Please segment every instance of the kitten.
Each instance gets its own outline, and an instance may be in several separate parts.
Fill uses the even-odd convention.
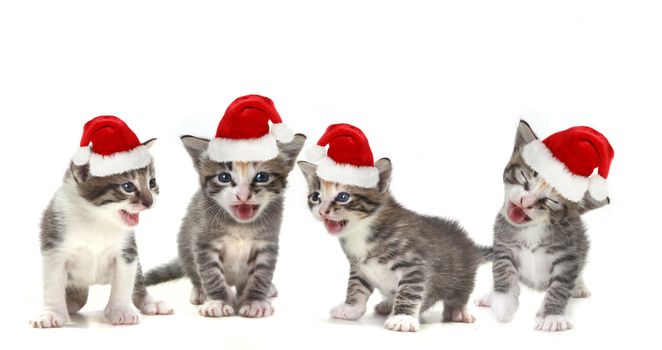
[[[423,216],[402,207],[388,191],[392,168],[390,160],[383,158],[374,163],[379,172],[378,188],[365,188],[324,181],[317,176],[317,165],[302,161],[297,162],[306,179],[309,187],[308,205],[314,217],[323,222],[329,233],[339,238],[340,244],[350,263],[350,271],[345,302],[332,309],[331,316],[338,319],[356,320],[365,313],[367,300],[376,287],[383,296],[383,301],[375,307],[375,312],[382,315],[389,315],[385,323],[386,328],[396,331],[417,331],[419,327],[419,315],[440,300],[444,302],[443,320],[470,323],[476,319],[465,308],[473,287],[478,264],[491,260],[491,249],[477,246],[457,222],[435,217]]]
[[[269,299],[276,296],[276,288],[271,284],[278,254],[278,242],[283,209],[284,193],[287,183],[287,177],[306,139],[305,135],[297,134],[290,143],[278,143],[279,154],[275,159],[259,162],[218,162],[210,160],[207,151],[210,140],[187,136],[181,137],[198,173],[201,187],[193,197],[181,227],[178,238],[179,257],[170,263],[150,271],[146,275],[147,286],[187,276],[193,285],[190,301],[195,305],[202,305],[198,311],[202,316],[215,317],[234,315],[236,306],[240,315],[246,317],[269,317],[274,311]],[[236,303],[234,302],[231,287],[236,287]]]
[[[586,229],[580,217],[583,213],[609,204],[609,198],[597,202],[587,192],[582,201],[575,203],[564,198],[525,163],[521,155],[522,147],[538,138],[527,123],[520,120],[517,132],[514,150],[504,172],[505,200],[494,225],[494,236],[493,291],[476,302],[480,306],[491,306],[498,320],[505,322],[511,320],[518,307],[519,282],[531,288],[547,292],[536,316],[535,328],[539,330],[558,331],[569,329],[573,326],[564,316],[569,297],[589,297],[590,293],[581,277],[589,247]],[[519,203],[525,210],[513,203]]]
[[[79,166],[72,162],[65,174],[62,186],[58,189],[43,215],[40,238],[43,268],[44,312],[29,323],[36,328],[47,328],[60,327],[70,321],[69,315],[78,312],[87,302],[89,286],[95,284],[111,284],[111,293],[104,315],[113,325],[129,325],[139,323],[139,315],[132,306],[131,301],[144,314],[169,314],[173,311],[162,302],[154,300],[146,291],[139,262],[134,230],[139,220],[140,211],[150,209],[159,190],[154,175],[154,167],[152,162],[147,167],[114,175],[99,177],[90,174],[89,164]],[[142,144],[149,147],[153,144],[154,139]]]

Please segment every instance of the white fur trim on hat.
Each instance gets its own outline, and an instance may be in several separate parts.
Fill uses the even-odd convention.
[[[90,159],[91,155],[91,149],[88,145],[83,147],[79,147],[74,154],[71,160],[76,165],[80,166],[88,163]]]
[[[318,162],[323,159],[326,155],[326,148],[318,145],[314,145],[306,150],[305,152],[305,156],[309,161],[314,162]]]
[[[317,175],[323,180],[366,188],[374,188],[378,185],[379,179],[379,172],[376,167],[360,166],[360,167],[347,164],[341,164],[336,162],[326,155],[319,162],[317,170]]]
[[[534,140],[522,148],[522,157],[527,164],[536,171],[552,186],[564,197],[569,200],[575,202],[582,200],[587,189],[589,180],[585,177],[576,175],[566,168],[564,163],[555,158],[549,149],[539,140]]]
[[[277,124],[272,124],[271,129],[271,133],[275,138],[278,142],[288,143],[292,141],[294,137],[293,131],[288,127],[282,123],[275,123]]]
[[[210,159],[217,162],[242,161],[263,161],[273,159],[277,157],[279,151],[276,140],[272,134],[267,134],[259,138],[244,139],[214,138],[209,142],[208,153]]]
[[[91,175],[94,176],[100,177],[119,174],[132,170],[143,168],[150,164],[152,157],[147,147],[143,145],[141,145],[130,151],[114,153],[115,154],[104,156],[94,153],[91,154],[89,161],[89,170]]]
[[[595,175],[591,176],[589,180],[588,190],[591,196],[598,201],[602,201],[608,197],[608,187],[607,180],[596,173]]]

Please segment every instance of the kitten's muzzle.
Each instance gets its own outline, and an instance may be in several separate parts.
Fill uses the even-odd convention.
[[[531,221],[531,219],[525,211],[525,209],[517,205],[512,202],[508,202],[506,209],[506,213],[508,218],[512,223],[520,225]]]

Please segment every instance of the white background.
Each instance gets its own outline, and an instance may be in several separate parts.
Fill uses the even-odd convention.
[[[235,1],[230,4],[119,1],[104,3],[7,1],[0,4],[0,99],[2,175],[2,296],[3,348],[22,346],[129,348],[169,345],[192,348],[260,348],[303,345],[331,348],[378,347],[474,348],[478,347],[549,348],[603,345],[629,345],[659,348],[660,283],[659,279],[660,131],[662,85],[661,8],[653,1],[538,1],[376,2],[290,3]],[[469,306],[478,319],[472,325],[439,323],[440,306],[428,313],[419,334],[396,334],[382,329],[383,320],[370,312],[359,322],[329,321],[328,310],[343,300],[348,265],[337,243],[306,209],[306,187],[298,169],[291,174],[281,238],[281,253],[275,279],[281,295],[275,302],[276,314],[269,319],[205,319],[188,302],[190,283],[184,280],[150,289],[177,309],[171,317],[145,317],[137,327],[110,327],[101,316],[109,288],[96,286],[76,325],[57,330],[30,330],[27,321],[39,312],[41,301],[38,231],[39,216],[57,187],[79,140],[84,121],[101,114],[115,114],[125,119],[141,139],[160,138],[153,150],[162,192],[153,211],[143,214],[137,234],[143,263],[147,269],[176,256],[175,238],[189,198],[197,188],[197,177],[178,137],[183,134],[212,136],[223,112],[232,99],[247,93],[259,93],[273,98],[287,125],[308,135],[311,146],[331,122],[350,122],[362,128],[369,137],[375,157],[390,156],[395,167],[391,191],[403,204],[420,212],[458,219],[478,243],[490,244],[493,219],[503,200],[502,170],[510,156],[517,120],[523,116],[541,137],[574,125],[590,125],[608,136],[616,153],[609,179],[612,206],[586,215],[592,246],[585,279],[594,297],[570,302],[568,314],[576,328],[566,333],[549,334],[533,331],[533,317],[544,294],[523,290],[520,310],[510,324],[499,324],[488,310]],[[490,266],[480,268],[475,297],[489,290],[491,282]]]

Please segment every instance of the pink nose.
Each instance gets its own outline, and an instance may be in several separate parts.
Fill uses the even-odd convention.
[[[250,193],[240,193],[236,195],[236,198],[240,201],[247,201],[252,197]]]

